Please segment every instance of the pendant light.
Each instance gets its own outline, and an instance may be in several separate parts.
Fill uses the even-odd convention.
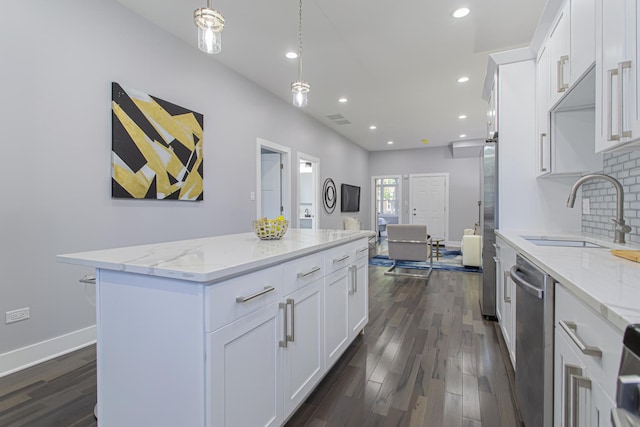
[[[302,43],[302,0],[299,0],[299,20],[298,43],[299,41],[298,50],[298,79],[291,84],[292,95],[293,99],[293,105],[301,108],[307,105],[308,92],[310,91],[310,85],[302,80],[302,50],[303,52]]]
[[[194,20],[195,24],[198,28],[198,48],[202,51],[209,54],[219,54],[222,48],[221,43],[221,36],[224,26],[224,18],[220,12],[210,7],[210,0],[207,0],[207,7],[194,10]]]

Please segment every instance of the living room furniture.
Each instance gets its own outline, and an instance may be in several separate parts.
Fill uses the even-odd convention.
[[[393,265],[384,275],[401,276],[428,279],[432,271],[433,265],[432,240],[428,235],[426,225],[394,224],[387,224],[387,230],[389,259],[393,260]],[[424,274],[419,274],[397,271],[396,260],[409,261],[429,261],[429,270]]]
[[[435,245],[435,252],[436,260],[439,260],[440,254],[440,244],[445,241],[444,240],[443,238],[439,238],[433,239],[432,237],[432,241]]]

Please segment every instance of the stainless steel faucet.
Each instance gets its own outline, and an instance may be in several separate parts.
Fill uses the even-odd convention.
[[[616,188],[616,218],[611,220],[615,223],[614,228],[615,234],[614,239],[614,243],[625,243],[625,233],[629,233],[631,229],[630,225],[626,225],[623,217],[624,193],[621,183],[616,179],[608,175],[600,174],[591,174],[581,177],[573,186],[566,204],[570,208],[574,207],[577,191],[582,184],[588,181],[596,179],[603,179],[609,181]]]

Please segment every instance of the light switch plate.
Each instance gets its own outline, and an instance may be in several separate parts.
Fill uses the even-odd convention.
[[[587,215],[591,214],[590,213],[590,199],[586,198],[584,199],[582,199],[582,214]]]

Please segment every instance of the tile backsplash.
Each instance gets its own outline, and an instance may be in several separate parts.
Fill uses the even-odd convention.
[[[639,151],[608,153],[603,156],[603,173],[614,177],[622,183],[624,190],[624,218],[627,224],[632,227],[632,231],[625,236],[627,242],[636,244],[640,243],[640,149]],[[589,234],[605,237],[612,240],[614,235],[612,218],[616,216],[616,193],[614,188],[609,182],[602,180],[586,182],[582,187],[582,199],[589,199],[590,207],[590,214],[582,214],[582,231]]]

